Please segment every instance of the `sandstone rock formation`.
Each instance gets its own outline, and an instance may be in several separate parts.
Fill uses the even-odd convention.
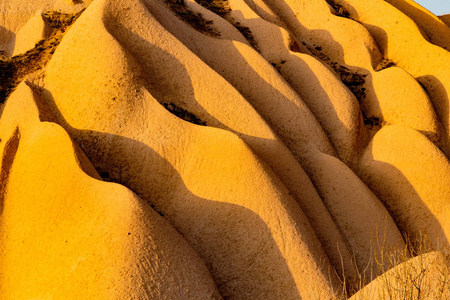
[[[92,2],[92,0],[76,0],[75,2],[63,0],[31,0],[26,2],[19,0],[15,0],[11,1],[2,1],[0,4],[1,19],[0,17],[0,51],[6,51],[7,55],[12,55],[15,47],[17,35],[25,27],[31,27],[34,25],[34,28],[29,28],[26,30],[32,30],[37,31],[41,26],[40,24],[27,25],[27,23],[36,23],[33,17],[45,11],[56,11],[68,13],[74,13],[80,11]],[[21,38],[36,38],[34,37],[26,36]]]
[[[167,222],[130,190],[118,184],[103,182],[84,154],[60,126],[52,122],[51,113],[40,100],[36,99],[29,87],[22,83],[8,101],[0,129],[2,139],[1,148],[3,153],[1,169],[2,190],[1,199],[1,226],[0,235],[2,250],[0,269],[1,299],[34,298],[107,299],[140,298],[205,299],[221,298],[203,262],[188,244]]]
[[[450,14],[446,14],[446,15],[439,16],[439,19],[443,22],[449,26],[450,26],[449,23],[450,25]]]
[[[0,75],[0,295],[1,299],[61,297],[99,299],[346,299],[374,299],[388,295],[395,299],[403,297],[396,275],[406,273],[409,279],[424,275],[421,286],[445,296],[450,288],[447,278],[433,276],[448,273],[450,182],[449,96],[450,86],[450,31],[445,16],[437,17],[410,0],[128,0],[50,1],[5,1],[0,4]],[[421,298],[420,289],[415,284],[410,295]]]
[[[45,39],[49,37],[51,33],[51,28],[45,21],[40,11],[35,16],[31,17],[29,21],[23,26],[21,28],[17,34],[16,33],[15,42],[13,56],[21,54],[33,48],[40,40]]]

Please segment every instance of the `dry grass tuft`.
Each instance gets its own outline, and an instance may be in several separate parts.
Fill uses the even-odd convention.
[[[387,299],[391,300],[398,299],[447,299],[450,295],[450,253],[448,249],[434,249],[430,240],[426,234],[421,234],[413,238],[405,235],[406,247],[394,249],[387,249],[387,251],[378,251],[374,249],[384,249],[383,241],[373,241],[373,258],[369,264],[367,270],[359,274],[356,282],[350,283],[343,282],[345,294],[342,297],[346,299],[354,294],[351,300],[382,299]],[[373,273],[371,266],[375,266],[377,270],[375,275]]]

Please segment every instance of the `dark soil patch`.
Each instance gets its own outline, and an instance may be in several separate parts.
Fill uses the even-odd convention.
[[[340,76],[341,81],[351,90],[360,103],[365,99],[365,90],[364,86],[365,82],[365,78],[367,75],[354,72],[347,68],[341,65],[336,62],[331,61],[331,59],[322,52],[322,47],[315,45],[311,46],[303,42],[301,43],[315,56],[325,63],[332,67],[336,73]],[[291,51],[299,52],[300,48],[297,42],[292,38],[289,47]]]
[[[4,103],[4,102],[9,96],[18,84],[17,73],[17,68],[15,64],[12,60],[0,60],[0,103]]]
[[[332,0],[326,0],[327,3],[332,7],[333,7],[334,11],[335,11],[335,15],[338,16],[346,18],[350,18],[350,13],[341,5],[336,3]]]
[[[383,58],[377,66],[376,65],[375,71],[380,71],[382,70],[390,67],[395,66],[395,63],[390,60],[386,58]]]
[[[323,53],[321,51],[322,47],[314,45],[311,46],[303,42],[301,43],[309,50],[311,54],[319,59],[323,62],[332,67],[335,72],[339,75],[340,79],[354,95],[361,104],[366,96],[366,89],[364,86],[366,79],[364,78],[368,75],[357,73],[352,71],[346,67],[342,66],[336,62],[331,61],[331,59]],[[383,125],[383,121],[378,118],[374,117],[367,117],[363,114],[364,124],[368,127],[372,129],[379,129]],[[300,48],[297,42],[292,38],[289,45],[291,51],[299,52]],[[392,65],[389,61],[385,61],[383,66],[387,67]]]
[[[218,15],[225,19],[237,29],[241,32],[241,33],[247,40],[254,49],[260,52],[255,39],[251,31],[248,27],[244,26],[239,22],[238,22],[231,16],[230,11],[231,13],[231,8],[230,8],[227,0],[194,0],[199,4]]]
[[[366,126],[367,127],[373,130],[378,129],[380,129],[384,124],[385,126],[385,121],[377,117],[372,116],[370,117],[365,116],[364,112],[362,112],[363,116],[363,121]]]
[[[65,33],[75,20],[80,16],[83,11],[76,14],[65,14],[58,12],[47,12],[43,14],[43,17],[54,30],[50,37],[37,43],[34,48],[26,52],[26,53],[15,56],[9,59],[0,59],[0,103],[4,103],[9,96],[20,82],[28,75],[41,69],[47,64],[55,51]]]
[[[206,123],[196,116],[188,111],[180,107],[179,107],[172,103],[164,103],[163,106],[170,112],[180,118],[191,123],[199,125],[206,126]]]
[[[260,50],[254,37],[252,33],[248,27],[242,25],[238,22],[237,22],[232,18],[230,16],[228,21],[235,27],[235,28],[239,30],[242,35],[243,35],[253,48],[259,52],[260,52]]]
[[[227,0],[195,0],[196,2],[204,7],[209,10],[222,17],[228,15],[231,11]]]
[[[333,69],[340,75],[341,80],[353,93],[360,103],[365,99],[365,87],[364,89],[365,79],[366,75],[353,72],[349,69],[334,62],[330,64]]]
[[[288,47],[290,51],[301,53],[301,49],[299,45],[291,35],[291,38],[290,38]],[[306,43],[302,42],[302,45],[306,46]]]
[[[193,11],[188,8],[184,0],[165,0],[166,5],[168,5],[171,10],[176,14],[178,18],[189,24],[191,26],[198,31],[211,36],[216,37],[220,36],[220,32],[211,25],[213,25],[213,21],[205,19],[202,14]]]
[[[331,61],[331,59],[322,52],[322,47],[314,45],[311,46],[303,42],[301,43],[316,57],[333,68],[335,72],[339,75],[342,82],[348,87],[358,100],[360,103],[364,100],[366,96],[365,92],[366,90],[364,86],[365,82],[365,78],[367,75],[354,72],[347,68],[341,65],[336,62]],[[297,42],[293,39],[291,39],[289,46],[290,51],[299,52],[300,48]]]
[[[68,26],[72,25],[75,20],[81,15],[82,11],[76,14],[66,14],[56,11],[48,11],[43,14],[43,17],[47,24],[54,29],[65,31],[66,30]]]
[[[6,188],[9,176],[15,156],[19,145],[20,137],[19,129],[17,127],[12,137],[8,140],[5,146],[3,155],[2,160],[2,166],[0,174],[0,213],[1,213],[3,205],[5,193],[6,193]]]

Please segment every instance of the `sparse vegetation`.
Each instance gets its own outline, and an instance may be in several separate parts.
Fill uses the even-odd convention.
[[[165,0],[165,2],[177,16],[198,31],[213,37],[220,37],[220,32],[213,27],[213,21],[205,19],[203,14],[192,11],[186,4],[184,0]],[[236,21],[230,14],[231,10],[227,0],[194,0],[199,4],[230,22],[235,28],[239,30],[255,50],[259,51],[256,41],[249,28]]]
[[[233,21],[229,21],[233,26],[241,32],[241,33],[247,40],[253,48],[259,52],[260,52],[260,50],[254,37],[252,33],[248,27],[241,25],[241,23],[235,21],[230,17]]]
[[[302,45],[313,55],[323,62],[330,66],[337,74],[345,85],[355,96],[359,103],[363,103],[366,97],[366,89],[364,86],[368,75],[354,72],[348,68],[333,61],[326,55],[322,51],[322,47],[315,45],[309,45],[302,41]],[[385,121],[375,116],[368,116],[362,111],[364,125],[369,129],[375,132],[385,125]],[[289,50],[296,52],[300,52],[300,47],[297,41],[291,37],[289,44]],[[391,66],[395,63],[384,58],[376,69],[380,70]]]
[[[339,76],[342,82],[348,87],[358,100],[361,103],[365,99],[366,95],[366,88],[364,87],[366,74],[356,73],[332,60],[322,52],[322,46],[312,45],[312,46],[302,42],[303,46],[304,46],[315,56],[325,63],[332,67]],[[291,51],[298,52],[300,51],[300,47],[298,43],[291,37],[289,48]]]
[[[251,31],[248,27],[244,26],[239,22],[236,21],[231,15],[231,8],[230,8],[227,0],[194,0],[199,4],[220,16],[226,20],[241,32],[241,33],[247,40],[252,46],[255,50],[260,51],[257,44],[255,39]]]
[[[365,90],[366,90],[364,86],[365,82],[365,78],[367,75],[354,72],[347,68],[335,62],[329,63],[333,69],[339,74],[342,82],[350,89],[357,99],[361,102],[365,99]]]
[[[187,23],[191,26],[198,31],[213,37],[217,37],[220,36],[220,32],[212,26],[213,21],[205,19],[202,14],[193,11],[187,7],[184,0],[165,0],[165,2],[170,8],[177,16],[179,18]]]
[[[26,52],[26,53],[15,56],[9,59],[4,57],[0,59],[0,82],[2,83],[0,87],[0,103],[4,102],[14,90],[15,88],[27,75],[37,71],[44,67],[48,62],[55,51],[66,31],[81,14],[81,10],[78,14],[65,14],[58,12],[47,12],[43,14],[43,17],[48,24],[54,29],[49,38],[39,41],[34,48]]]
[[[410,246],[398,255],[389,258],[392,264],[399,265],[395,269],[385,272],[380,276],[383,280],[382,291],[378,291],[378,299],[446,299],[449,295],[450,290],[448,269],[449,263],[448,259],[448,254],[442,253],[444,259],[440,261],[439,256],[433,257],[424,257],[425,254],[430,254],[433,250],[429,244],[422,244],[418,247],[415,241],[416,247]],[[411,257],[416,259],[407,259]]]
[[[49,26],[53,28],[53,29],[60,30],[64,32],[67,28],[68,26],[72,25],[77,18],[81,15],[82,11],[76,14],[66,14],[56,11],[49,11],[44,13],[43,12],[43,17]]]
[[[355,300],[390,299],[447,299],[443,297],[450,295],[450,257],[448,249],[434,249],[430,240],[426,234],[421,234],[413,238],[405,234],[406,247],[391,249],[387,249],[387,251],[378,251],[375,249],[385,249],[384,241],[377,240],[372,242],[373,254],[373,258],[369,263],[366,271],[358,274],[357,281],[352,283],[342,282],[345,299],[359,292]],[[364,289],[365,286],[377,279],[377,285]],[[377,274],[373,274],[371,266],[375,266]],[[435,256],[423,256],[434,252]],[[437,255],[438,251],[443,255]]]
[[[9,96],[15,88],[20,80],[17,77],[17,68],[15,62],[7,59],[8,60],[0,60],[0,80],[1,84],[0,89],[0,103],[3,103]]]
[[[222,17],[224,17],[230,13],[231,11],[227,0],[196,0],[196,2],[204,7],[209,10]]]

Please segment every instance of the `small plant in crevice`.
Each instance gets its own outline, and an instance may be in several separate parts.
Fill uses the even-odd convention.
[[[53,28],[53,32],[49,37],[38,42],[33,49],[21,54],[8,59],[4,57],[0,59],[0,103],[4,102],[14,90],[19,83],[28,75],[41,69],[46,65],[52,56],[67,30],[83,12],[83,10],[75,14],[65,14],[58,12],[47,12],[43,14],[44,20]]]
[[[200,32],[208,35],[214,37],[220,37],[220,32],[211,25],[213,25],[213,21],[205,19],[203,15],[199,13],[192,11],[186,4],[184,0],[164,0],[165,4],[175,13],[177,17],[187,23],[195,29]]]
[[[180,107],[179,107],[172,103],[163,103],[163,106],[170,112],[176,116],[184,120],[194,124],[199,125],[206,126],[206,123],[196,116],[188,111]]]

